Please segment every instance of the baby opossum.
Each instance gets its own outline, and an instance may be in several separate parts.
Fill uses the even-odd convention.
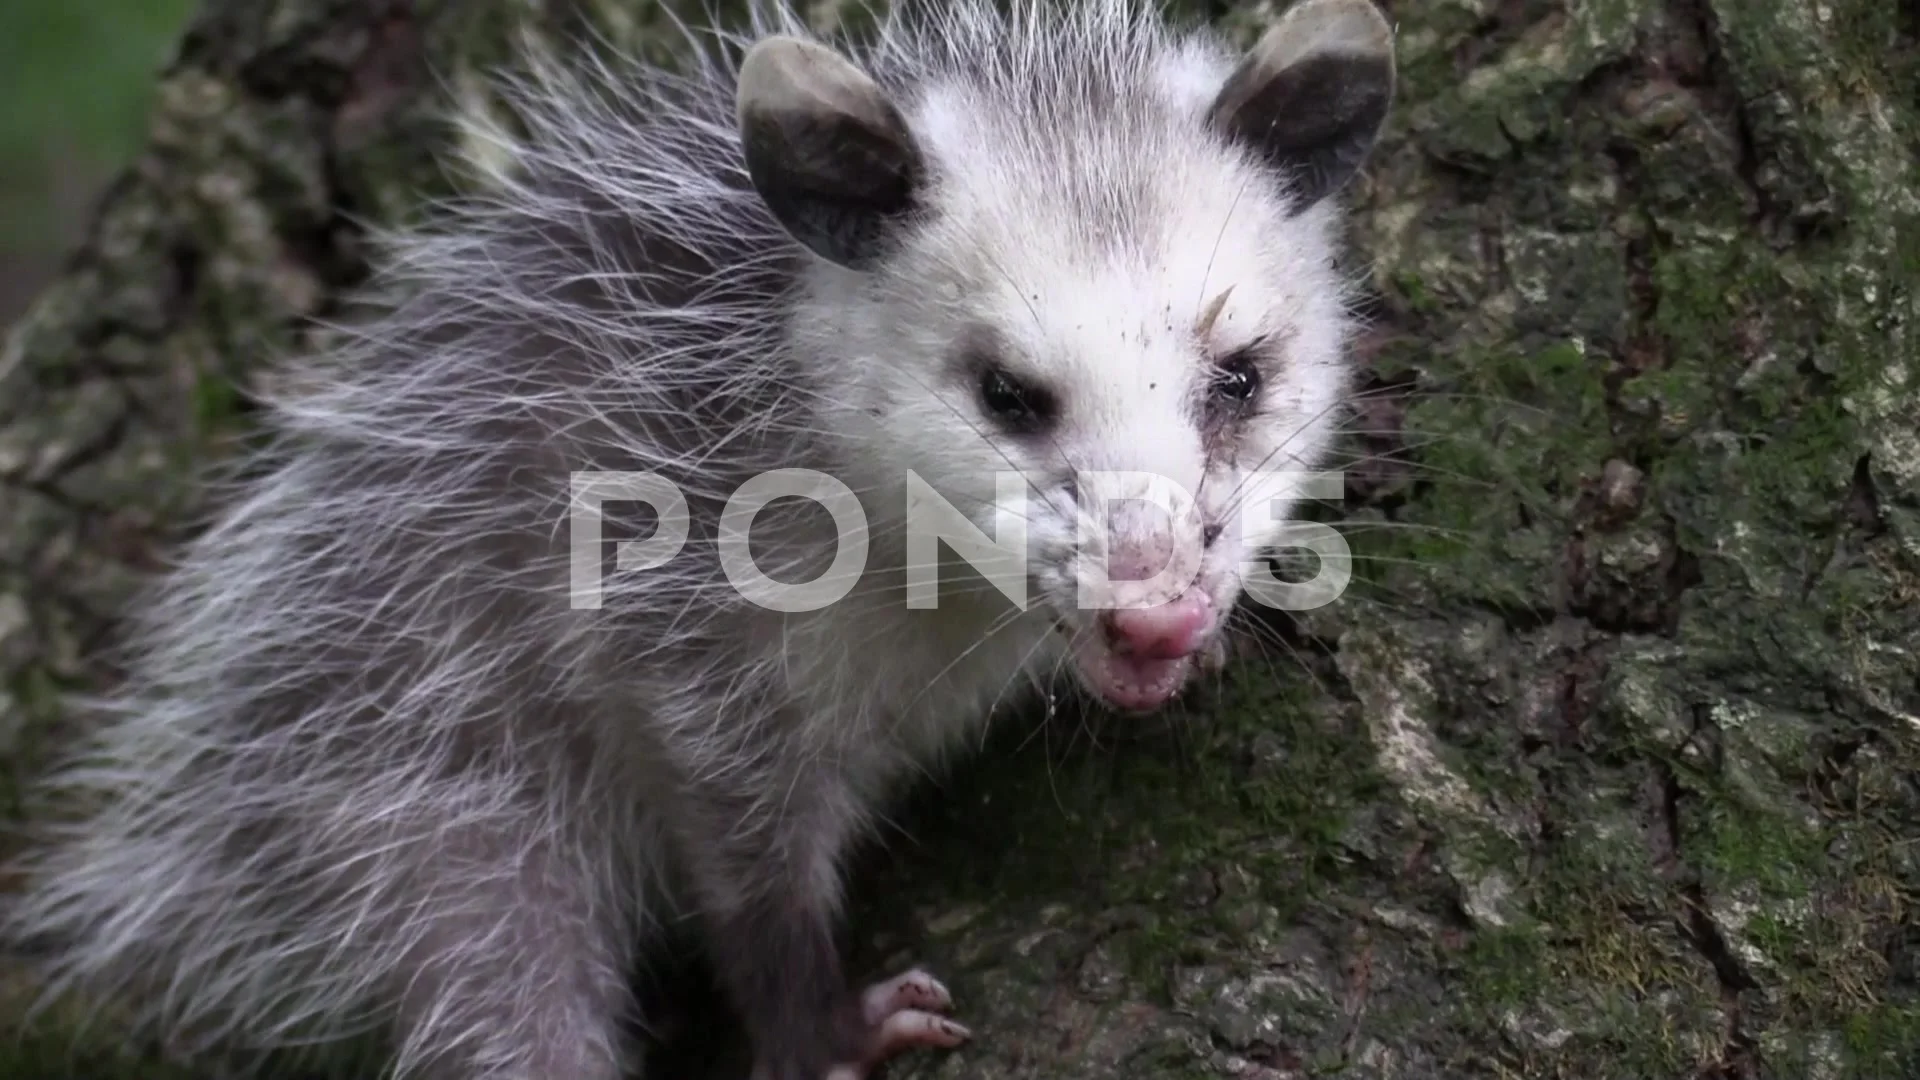
[[[1122,711],[1160,707],[1218,647],[1226,615],[1299,494],[1292,478],[1327,447],[1348,382],[1354,286],[1336,267],[1339,190],[1371,150],[1395,91],[1391,28],[1368,0],[1301,0],[1243,55],[1135,0],[931,0],[898,8],[861,41],[830,46],[771,0],[676,73],[599,59],[543,64],[508,85],[523,125],[468,129],[491,184],[429,225],[388,237],[386,304],[270,403],[270,432],[230,501],[129,620],[131,675],[97,711],[99,735],[47,790],[83,807],[25,865],[32,887],[7,908],[8,932],[47,950],[49,986],[112,995],[177,1045],[270,1045],[392,1024],[401,1077],[610,1080],[632,1070],[630,963],[669,923],[693,925],[752,1037],[759,1080],[856,1078],[903,1049],[965,1040],[940,983],[917,969],[867,990],[847,986],[836,950],[843,853],[900,787],[965,743],[1009,689],[1068,667],[1087,691]],[[951,507],[984,536],[1025,535],[1024,600],[916,535],[908,506]],[[604,542],[685,536],[669,558],[575,556],[600,530]],[[819,578],[838,598],[789,603],[780,587]],[[742,512],[746,494],[814,493]],[[910,570],[933,562],[938,584],[917,593]],[[1155,477],[1171,482],[1171,503],[1146,505]]]

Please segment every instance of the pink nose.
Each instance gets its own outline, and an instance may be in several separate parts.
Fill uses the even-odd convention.
[[[1140,659],[1163,660],[1185,657],[1197,651],[1210,621],[1211,603],[1203,592],[1195,590],[1165,604],[1148,608],[1121,608],[1105,612],[1105,623],[1108,636],[1118,653]]]

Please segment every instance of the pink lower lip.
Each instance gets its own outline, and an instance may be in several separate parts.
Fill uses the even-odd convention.
[[[1193,659],[1191,655],[1169,658],[1146,658],[1122,656],[1116,653],[1096,635],[1087,635],[1079,640],[1074,651],[1075,664],[1081,677],[1095,693],[1112,706],[1126,710],[1146,711],[1160,707],[1177,695],[1183,687]]]

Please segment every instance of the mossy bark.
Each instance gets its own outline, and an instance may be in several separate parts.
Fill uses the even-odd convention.
[[[1920,353],[1914,341],[1920,246],[1920,12],[1883,0],[1398,0],[1403,106],[1352,201],[1377,297],[1346,501],[1330,511],[1360,556],[1357,586],[1328,608],[1261,621],[1248,656],[1154,729],[1100,717],[1019,717],[978,764],[928,790],[903,819],[911,835],[861,873],[855,951],[874,970],[918,959],[948,975],[977,1042],[955,1054],[902,1061],[895,1074],[922,1077],[1897,1077],[1920,1073],[1920,519]],[[0,354],[0,735],[16,782],[57,735],[59,694],[113,678],[102,656],[128,588],[195,519],[195,470],[245,423],[233,387],[288,352],[363,274],[359,222],[400,220],[447,184],[437,109],[527,42],[588,20],[643,48],[658,47],[646,0],[210,0],[162,81],[147,148],[99,207],[91,234]],[[0,1075],[63,1075],[80,1068],[70,1040],[47,1030],[0,1055]],[[1275,10],[1259,4],[1204,12],[1249,37]],[[104,1063],[89,1075],[159,1075]]]

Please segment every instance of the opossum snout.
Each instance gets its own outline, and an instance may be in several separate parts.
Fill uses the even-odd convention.
[[[1166,505],[1131,491],[1110,500],[1098,543],[1104,554],[1105,580],[1119,606],[1144,607],[1185,592],[1196,579],[1208,545],[1205,529],[1189,499]]]
[[[1098,559],[1082,566],[1080,599],[1087,618],[1072,647],[1073,665],[1083,684],[1112,706],[1131,711],[1153,710],[1181,692],[1198,660],[1202,663],[1219,636],[1218,604],[1202,575],[1205,547],[1203,526],[1191,513],[1169,514],[1158,508],[1135,509],[1112,516],[1102,540],[1105,575]]]
[[[1118,540],[1111,533],[1108,541],[1107,574],[1111,582],[1142,582],[1155,578],[1164,571],[1172,571],[1177,553],[1177,540],[1171,527],[1163,527],[1139,536]]]
[[[1120,656],[1141,660],[1171,660],[1186,657],[1198,652],[1205,643],[1212,624],[1212,602],[1203,590],[1190,589],[1177,598],[1153,607],[1117,609],[1103,613],[1101,623],[1111,648]]]

